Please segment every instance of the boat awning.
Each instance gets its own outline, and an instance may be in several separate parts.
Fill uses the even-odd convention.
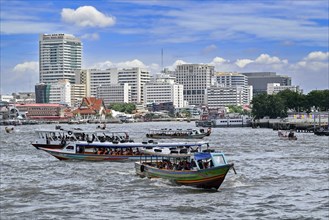
[[[210,159],[211,158],[211,154],[209,153],[196,153],[194,156],[195,160],[201,160]]]

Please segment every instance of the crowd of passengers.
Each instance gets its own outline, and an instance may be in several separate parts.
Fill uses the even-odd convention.
[[[196,165],[195,161],[192,158],[191,162],[185,160],[177,162],[178,163],[172,163],[172,162],[168,160],[164,160],[156,163],[156,167],[160,169],[179,170],[192,170]],[[199,160],[198,162],[197,160],[200,169],[205,169],[211,167],[213,167],[213,164],[211,160],[210,161],[205,161]]]
[[[141,153],[138,148],[134,152],[132,148],[122,149],[124,148],[116,149],[118,148],[111,149],[113,148],[98,148],[96,152],[96,154],[101,155],[107,155],[105,154],[112,155],[141,155]]]
[[[53,134],[47,135],[49,134],[46,134],[46,138],[47,142],[51,140],[51,139],[55,141],[57,140],[64,141],[62,140],[69,141],[94,141],[95,139],[95,138],[94,134],[89,136],[88,134],[83,133],[80,135],[73,136],[71,135],[66,135],[60,136],[62,135],[56,136],[54,132]],[[104,136],[100,136],[96,137],[98,138],[100,142],[116,142],[114,141],[121,142],[129,139],[129,137],[121,136],[116,136],[112,135],[112,136],[105,135]]]

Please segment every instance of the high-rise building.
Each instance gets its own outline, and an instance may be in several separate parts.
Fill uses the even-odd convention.
[[[112,103],[129,103],[131,98],[131,88],[128,83],[123,83],[125,84],[104,84],[100,85],[97,89],[97,98],[99,98],[103,99],[105,105],[108,105]]]
[[[75,83],[75,70],[81,69],[82,53],[82,42],[77,38],[72,35],[68,34],[41,34],[39,38],[39,69],[40,83],[52,83],[56,82],[61,79],[68,79],[71,83]]]
[[[277,76],[275,72],[250,72],[246,73],[240,73],[248,77],[248,84],[252,86],[253,86],[253,96],[263,93],[267,93],[267,84],[270,83],[280,83],[281,86],[291,86],[291,77],[286,76],[278,75]]]
[[[174,82],[174,78],[167,75],[160,75],[153,81],[145,84],[144,93],[144,103],[163,103],[172,102],[175,108],[180,108],[185,107],[184,104],[183,90],[184,86],[180,84]]]
[[[40,83],[38,84],[36,84],[35,87],[36,103],[49,103],[50,89],[50,84]]]
[[[237,88],[235,87],[239,87],[242,89],[235,90],[233,91],[240,91],[242,90],[242,98],[241,103],[239,102],[237,103],[242,104],[250,104],[249,91],[248,81],[248,77],[244,75],[238,73],[226,72],[217,72],[215,75],[216,80],[220,86],[226,87],[230,88],[231,87]]]
[[[205,96],[205,90],[211,86],[212,77],[214,76],[214,66],[209,65],[205,64],[184,64],[180,65],[177,65],[176,70],[176,83],[184,85],[184,100],[188,101],[189,105],[200,105],[204,104]]]
[[[121,84],[128,83],[131,87],[131,102],[134,103],[143,103],[144,101],[144,84],[150,81],[150,74],[147,70],[137,67],[135,68],[134,68],[118,70],[117,79],[119,84]]]

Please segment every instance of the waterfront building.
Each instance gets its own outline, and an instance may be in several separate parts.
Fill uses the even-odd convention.
[[[292,91],[294,92],[298,92],[302,93],[302,91],[300,91],[299,86],[281,86],[280,83],[268,83],[267,86],[267,94],[272,95],[272,94],[276,94],[281,91],[287,90],[287,89]]]
[[[291,86],[291,77],[286,76],[278,75],[277,76],[275,72],[250,72],[246,73],[240,73],[248,77],[248,85],[254,86],[253,87],[253,96],[263,93],[267,93],[267,84],[270,83],[280,83],[280,85],[285,86]]]
[[[68,79],[71,83],[75,83],[75,70],[81,69],[82,51],[82,42],[77,38],[72,35],[68,34],[41,34],[39,38],[39,71],[40,83],[52,83],[56,82],[60,79]]]
[[[175,108],[181,108],[185,106],[183,93],[184,87],[182,84],[175,83],[175,77],[172,77],[168,75],[160,74],[154,78],[154,80],[149,82],[145,84],[144,95],[144,103],[161,103],[172,102]]]
[[[198,106],[204,104],[205,98],[205,89],[211,87],[212,78],[214,75],[214,66],[209,65],[205,64],[183,64],[181,65],[177,65],[175,74],[176,78],[176,82],[183,85],[184,89],[183,93],[184,95],[184,99],[191,105],[196,105]]]
[[[97,87],[97,98],[99,98],[103,99],[105,105],[109,105],[111,103],[127,103],[131,102],[131,86],[127,83],[123,83],[125,84],[103,84]]]
[[[15,105],[16,109],[22,114],[25,114],[28,119],[52,120],[56,120],[65,119],[64,109],[65,111],[66,107],[64,105],[58,104],[48,104],[50,103],[34,104],[31,103],[27,104],[19,104]]]
[[[75,115],[83,119],[105,119],[106,115],[111,113],[111,110],[106,108],[106,106],[103,101],[104,100],[93,97],[84,97],[82,101],[80,106],[72,112]]]
[[[216,81],[221,85],[223,85],[223,87],[234,87],[232,88],[241,87],[242,89],[242,103],[245,104],[250,104],[251,98],[250,100],[250,95],[249,93],[250,89],[248,85],[248,77],[244,75],[234,72],[217,72],[215,75]],[[236,93],[237,89],[234,89],[233,92]],[[227,90],[227,92],[229,91],[231,90]],[[231,94],[234,96],[236,95]]]

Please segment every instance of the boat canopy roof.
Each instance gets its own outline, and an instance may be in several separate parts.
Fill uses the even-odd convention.
[[[197,160],[203,160],[210,159],[211,158],[211,154],[209,153],[195,153],[194,155],[194,159]]]
[[[192,147],[199,147],[203,145],[208,145],[208,143],[206,142],[181,142],[161,143],[152,142],[154,143],[145,142],[141,142],[139,143],[133,142],[125,143],[97,142],[89,143],[85,141],[81,141],[76,143],[76,146],[85,146],[99,148],[133,148],[152,147],[162,148],[181,147],[187,147],[185,148]]]

